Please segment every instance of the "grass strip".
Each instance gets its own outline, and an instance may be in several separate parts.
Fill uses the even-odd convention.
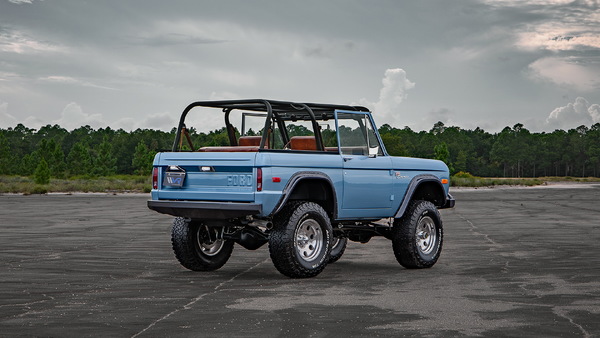
[[[62,192],[83,192],[124,193],[128,192],[141,193],[149,193],[151,190],[151,177],[130,175],[118,175],[106,177],[74,177],[66,179],[51,179],[49,184],[41,185],[35,184],[33,178],[20,176],[10,176],[2,175],[0,178],[0,193],[40,194]]]

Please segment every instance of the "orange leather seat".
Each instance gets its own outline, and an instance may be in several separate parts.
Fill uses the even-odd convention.
[[[290,148],[293,150],[311,150],[316,151],[317,149],[316,144],[316,140],[314,136],[295,136],[290,139]]]
[[[260,141],[261,143],[262,136],[241,136],[238,141],[238,145],[241,146],[260,146]]]

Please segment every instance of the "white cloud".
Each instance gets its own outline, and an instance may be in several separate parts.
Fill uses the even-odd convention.
[[[238,95],[234,93],[230,92],[211,92],[210,96],[209,94],[209,99],[212,100],[230,100],[238,99],[242,98]]]
[[[46,122],[39,118],[34,116],[30,116],[24,119],[21,123],[25,126],[26,126],[30,128],[38,129],[43,126],[47,124]]]
[[[8,111],[8,103],[6,102],[2,102],[0,99],[0,128],[4,128],[13,127],[18,123],[16,118],[9,114]]]
[[[21,123],[26,126],[30,128],[38,128],[46,124],[42,120],[36,117],[32,116],[27,117],[23,120],[19,120],[12,115],[8,113],[8,103],[0,101],[0,128],[4,128],[15,127],[17,124]]]
[[[138,129],[153,129],[166,131],[170,131],[172,128],[177,126],[178,119],[176,122],[174,115],[171,113],[166,112],[164,113],[157,113],[149,115],[145,119],[122,118],[110,125],[117,129],[122,128],[123,130],[130,131]],[[179,118],[178,114],[176,117]]]
[[[148,116],[143,122],[145,127],[152,129],[169,130],[175,126],[176,122],[173,117],[171,113],[157,113]]]
[[[594,49],[600,48],[600,31],[598,25],[600,18],[598,11],[599,5],[596,0],[583,1],[563,0],[531,0],[527,1],[517,0],[483,0],[484,3],[497,8],[510,7],[537,15],[537,20],[531,20],[526,24],[516,28],[517,46],[526,49],[537,49],[559,51]]]
[[[136,123],[136,119],[135,119],[128,117],[127,118],[123,118],[116,121],[111,128],[118,129],[122,129],[126,131],[131,131],[137,129],[136,127],[135,129]]]
[[[257,79],[252,75],[230,70],[222,69],[215,69],[207,71],[207,75],[213,82],[217,83],[221,83],[228,86],[237,87],[241,86],[244,87],[252,87],[257,85],[258,83]]]
[[[7,82],[13,80],[13,79],[18,77],[18,74],[14,73],[4,72],[0,72],[0,81],[5,82]]]
[[[21,54],[43,52],[58,52],[64,49],[56,45],[45,41],[41,41],[31,37],[21,32],[15,31],[2,26],[3,30],[0,30],[0,51]]]
[[[556,5],[562,5],[567,4],[572,2],[574,0],[530,0],[526,1],[520,0],[484,0],[483,2],[487,3],[491,5],[497,5],[518,6],[522,6],[539,5],[543,6]]]
[[[522,32],[518,35],[517,46],[526,49],[539,49],[555,51],[563,51],[600,48],[600,37],[597,29],[590,29],[585,26],[581,26],[571,23],[552,22],[533,27],[530,27],[528,31]]]
[[[588,112],[592,118],[593,122],[596,123],[600,123],[600,104],[593,104],[589,107],[588,108]]]
[[[581,125],[589,126],[595,123],[600,123],[600,104],[590,104],[584,97],[577,97],[574,103],[569,103],[565,106],[559,107],[555,109],[551,112],[546,120],[546,126],[555,129],[566,129],[564,130],[575,128]]]
[[[89,125],[93,128],[98,128],[106,126],[107,124],[103,119],[101,114],[89,114],[85,113],[80,105],[74,102],[71,102],[64,108],[59,119],[52,121],[52,124],[57,124],[64,128],[68,130],[72,130],[80,127],[85,125]]]
[[[586,91],[597,91],[600,87],[600,62],[593,60],[591,62],[576,58],[547,57],[535,61],[529,65],[530,77],[537,80],[545,80],[560,85],[571,87],[577,90]]]
[[[78,84],[81,82],[71,77],[61,76],[49,76],[47,77],[39,78],[38,81],[43,82],[53,83],[70,84]]]
[[[237,25],[233,25],[227,22],[206,20],[191,20],[183,19],[181,20],[164,20],[156,21],[148,31],[143,32],[135,38],[141,43],[145,44],[162,46],[185,45],[196,44],[219,43],[227,41],[232,36],[244,35],[243,29]]]
[[[413,89],[416,84],[407,79],[405,70],[399,68],[392,69],[387,69],[382,80],[382,87],[380,91],[378,102],[371,102],[364,98],[359,101],[359,103],[371,109],[379,116],[381,116],[378,123],[379,125],[387,123],[395,126],[399,119],[399,105],[406,99],[407,95],[406,91]]]
[[[115,90],[117,89],[98,85],[78,79],[72,77],[64,76],[47,76],[49,77],[38,78],[38,82],[44,83],[61,84],[72,85],[95,88],[111,90]]]
[[[24,4],[24,3],[28,4],[32,4],[33,2],[33,0],[8,0],[9,2],[17,4]]]
[[[452,118],[453,112],[445,107],[440,109],[432,110],[424,117],[421,123],[421,129],[428,130],[433,127],[434,123],[441,122],[446,126],[452,126],[456,125]]]

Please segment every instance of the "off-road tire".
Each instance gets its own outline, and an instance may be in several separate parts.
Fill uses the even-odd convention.
[[[339,260],[342,256],[343,255],[347,245],[348,239],[349,238],[343,237],[334,237],[330,254],[330,257],[328,263],[330,264],[335,262]]]
[[[273,228],[269,237],[269,252],[274,265],[279,272],[286,276],[293,278],[302,278],[313,277],[322,272],[329,260],[333,234],[329,217],[320,205],[312,202],[291,201],[273,219]]]
[[[392,237],[393,250],[397,260],[403,267],[411,269],[424,268],[430,268],[436,263],[442,250],[443,236],[442,220],[438,210],[430,201],[416,200],[411,202],[404,216],[394,222]]]
[[[209,239],[209,233],[214,239],[219,229],[208,227],[203,223],[197,221],[193,222],[181,217],[176,217],[173,223],[172,232],[172,244],[175,255],[181,265],[188,269],[195,271],[213,271],[222,267],[228,260],[233,250],[234,242],[230,240],[213,240]]]

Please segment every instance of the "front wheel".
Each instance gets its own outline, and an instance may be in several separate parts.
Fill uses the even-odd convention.
[[[209,226],[202,222],[186,220],[185,218],[178,217],[173,221],[172,234],[172,244],[176,257],[182,266],[193,271],[212,271],[221,268],[228,260],[233,250],[234,242],[230,240],[226,240],[222,239],[222,228]]]
[[[269,238],[269,247],[270,255],[274,265],[280,273],[292,278],[303,278],[316,276],[324,269],[329,260],[332,241],[332,229],[329,217],[320,205],[312,202],[291,202],[273,218],[274,227]]]
[[[394,222],[392,240],[393,250],[396,258],[399,263],[406,268],[428,268],[433,266],[437,261],[441,252],[443,240],[443,233],[441,217],[437,208],[430,201],[417,200],[411,202],[405,215]]]

